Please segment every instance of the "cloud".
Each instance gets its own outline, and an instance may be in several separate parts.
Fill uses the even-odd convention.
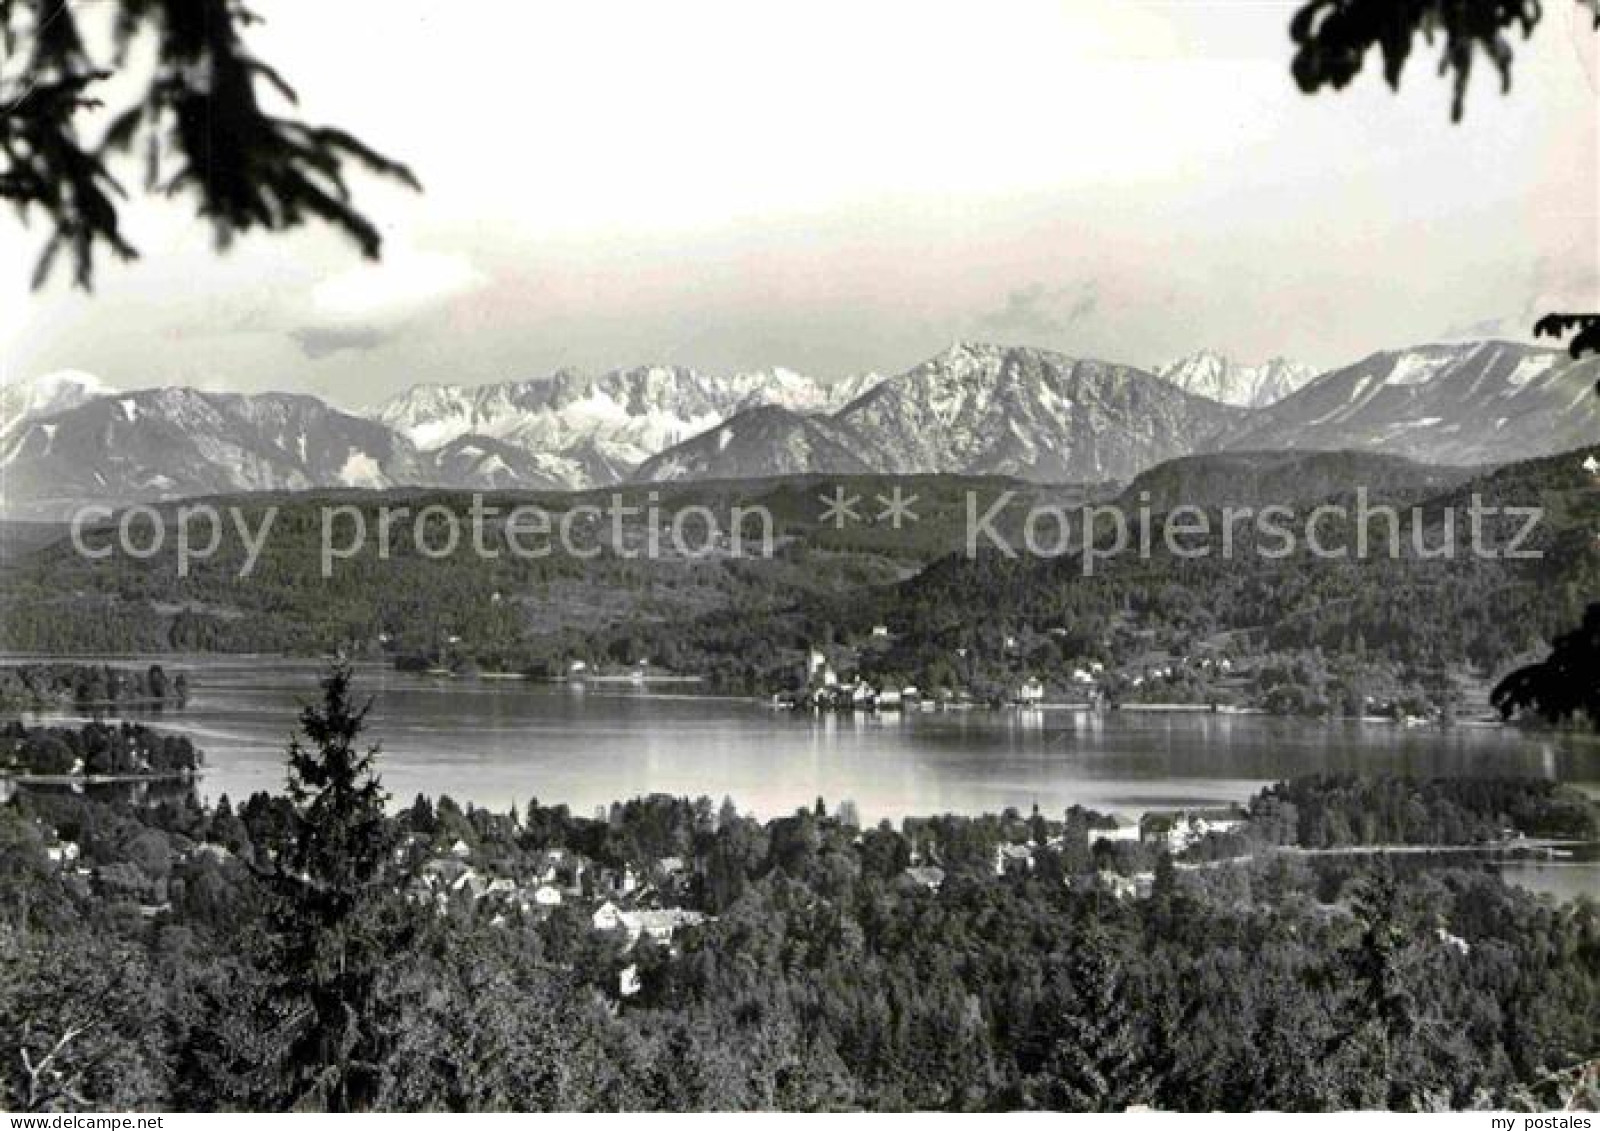
[[[488,279],[467,258],[458,254],[415,251],[403,248],[388,250],[381,262],[364,264],[322,280],[311,291],[311,303],[320,317],[331,322],[373,322],[403,319],[482,286]]]
[[[1075,286],[1050,288],[1039,282],[1011,291],[1002,306],[977,317],[976,326],[985,333],[1004,338],[1023,339],[1047,339],[1062,333],[1093,316],[1099,306],[1099,287],[1091,280]]]
[[[1546,255],[1535,262],[1530,279],[1530,296],[1523,312],[1524,318],[1530,321],[1553,311],[1589,311],[1600,307],[1600,270],[1593,261],[1562,261]]]
[[[1505,316],[1493,316],[1449,325],[1440,336],[1447,340],[1468,340],[1498,338],[1526,341],[1533,340],[1533,326],[1544,315],[1555,312],[1582,312],[1600,309],[1600,271],[1591,263],[1564,261],[1548,255],[1535,261],[1528,272],[1520,308],[1516,313]]]
[[[1492,317],[1479,320],[1453,324],[1445,328],[1438,336],[1442,341],[1471,341],[1483,339],[1520,339],[1528,337],[1531,332],[1531,324],[1515,318]]]
[[[324,327],[308,326],[290,331],[290,335],[307,358],[315,360],[344,351],[365,352],[384,345],[402,332],[402,328],[385,329],[373,326]]]
[[[383,261],[362,265],[324,278],[309,293],[309,315],[301,325],[287,331],[306,357],[314,360],[345,351],[363,352],[379,348],[402,334],[411,322],[435,308],[485,285],[489,279],[466,256],[396,247],[385,251]]]

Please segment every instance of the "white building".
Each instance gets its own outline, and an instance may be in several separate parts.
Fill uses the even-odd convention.
[[[705,921],[705,916],[701,912],[677,908],[659,910],[646,910],[621,912],[619,916],[621,926],[629,932],[630,943],[646,936],[663,945],[670,943],[675,932],[682,928],[697,925]]]
[[[1091,844],[1097,841],[1120,842],[1138,842],[1141,838],[1140,822],[1124,815],[1114,814],[1108,820],[1110,824],[1090,829],[1089,836]]]

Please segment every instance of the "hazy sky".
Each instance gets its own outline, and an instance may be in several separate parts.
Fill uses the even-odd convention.
[[[140,263],[102,266],[93,297],[71,291],[63,274],[35,295],[26,288],[39,236],[0,216],[0,358],[10,378],[75,367],[127,388],[166,383],[313,391],[359,405],[418,381],[476,382],[655,361],[722,370],[780,365],[822,375],[905,369],[960,337],[1029,344],[1148,366],[1205,346],[1254,362],[1278,353],[1330,366],[1381,348],[1452,336],[1520,333],[1550,305],[1600,309],[1600,114],[1593,43],[1558,0],[1518,56],[1510,98],[1481,61],[1463,125],[1452,126],[1433,50],[1414,58],[1398,97],[1369,69],[1346,93],[1301,96],[1289,76],[1291,3],[1121,0],[1046,2],[587,0],[256,2],[267,22],[251,40],[298,87],[307,117],[341,125],[416,169],[423,195],[363,182],[359,197],[388,235],[383,264],[369,267],[329,231],[250,238],[218,257],[206,229],[181,204],[140,202],[127,212]]]

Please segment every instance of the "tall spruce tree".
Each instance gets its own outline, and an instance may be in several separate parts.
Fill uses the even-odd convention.
[[[361,747],[360,738],[371,702],[357,706],[351,696],[352,669],[340,661],[321,682],[321,703],[305,707],[289,747],[287,793],[294,810],[293,830],[273,876],[270,969],[273,976],[271,997],[278,1023],[277,1097],[283,1107],[352,1111],[369,1107],[376,1095],[385,1037],[378,1015],[377,981],[388,959],[403,943],[403,925],[389,871],[392,844],[384,812],[386,795],[375,767],[379,746]]]

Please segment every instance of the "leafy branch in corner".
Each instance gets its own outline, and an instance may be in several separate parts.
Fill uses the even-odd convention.
[[[1500,77],[1503,92],[1510,90],[1513,52],[1511,33],[1528,39],[1542,18],[1541,0],[1311,0],[1298,10],[1289,28],[1297,49],[1292,65],[1293,76],[1303,92],[1314,93],[1326,86],[1341,91],[1362,71],[1369,49],[1379,49],[1386,83],[1396,91],[1418,35],[1427,43],[1442,39],[1438,74],[1453,76],[1452,119],[1459,122],[1464,113],[1466,91],[1479,53],[1485,55]],[[1600,0],[1575,0],[1593,14],[1593,26],[1600,29]]]
[[[1536,323],[1534,330],[1536,336],[1553,338],[1558,340],[1573,330],[1577,332],[1568,345],[1570,355],[1576,360],[1588,352],[1600,355],[1600,314],[1553,313],[1545,316]],[[1600,394],[1600,383],[1596,391]]]
[[[128,196],[111,167],[115,158],[132,153],[142,157],[147,192],[192,198],[199,216],[211,223],[219,249],[251,230],[282,232],[317,219],[348,235],[366,258],[378,257],[382,239],[376,226],[356,208],[347,179],[349,166],[420,189],[411,171],[342,130],[267,112],[260,95],[272,92],[293,108],[297,94],[278,71],[249,51],[242,31],[260,21],[240,0],[113,0],[108,49],[92,51],[70,0],[0,0],[0,38],[7,60],[20,60],[20,73],[0,72],[0,196],[26,220],[42,212],[51,229],[34,273],[34,286],[42,285],[63,253],[70,256],[76,285],[91,288],[97,251],[127,262],[139,254],[122,232],[119,204]],[[135,52],[152,60],[131,103],[112,108],[96,95],[107,79],[129,73]],[[86,139],[87,120],[108,112],[109,121],[98,141]]]
[[[1583,714],[1600,730],[1600,603],[1589,604],[1581,626],[1556,638],[1550,656],[1544,660],[1513,671],[1494,688],[1490,702],[1507,718],[1521,710],[1532,711],[1547,721],[1555,723]]]

